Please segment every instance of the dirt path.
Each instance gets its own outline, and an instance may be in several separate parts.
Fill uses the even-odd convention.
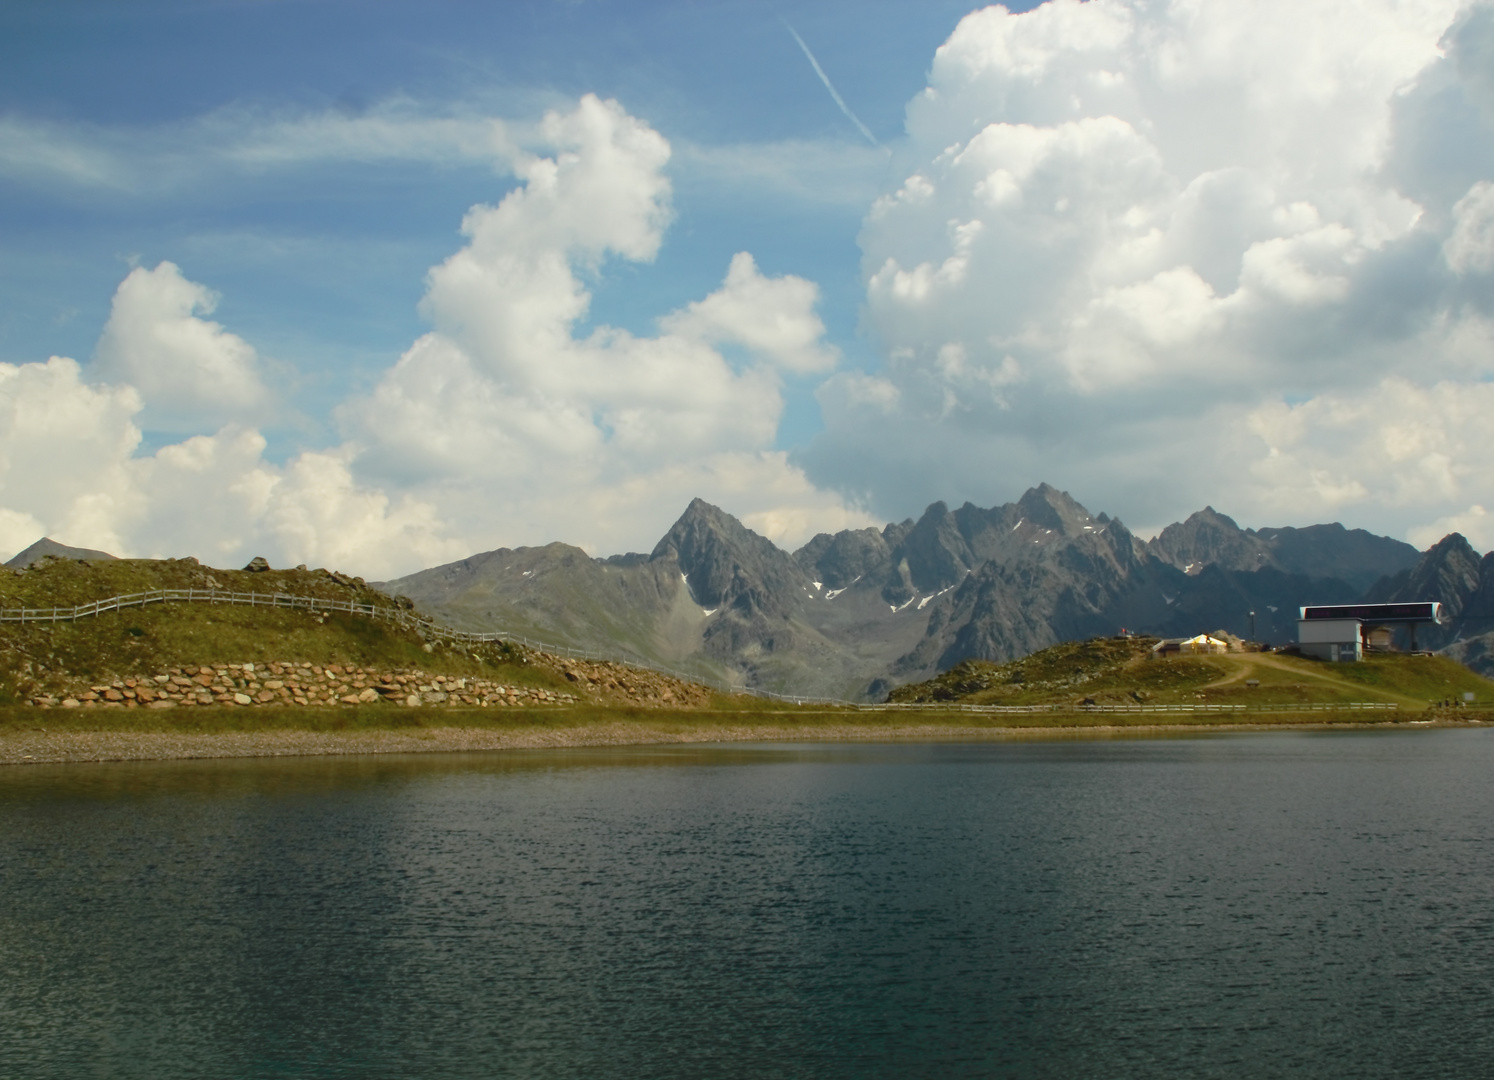
[[[1243,655],[1212,658],[1239,665],[1235,673],[1199,688],[1203,690],[1216,688],[1236,683],[1248,677],[1259,667],[1269,668],[1289,675],[1296,682],[1310,681],[1356,695],[1359,700],[1389,700],[1418,709],[1425,707],[1425,700],[1379,688],[1375,688],[1324,672],[1309,670],[1269,653],[1253,653]]]
[[[1199,687],[1200,690],[1209,690],[1238,683],[1253,674],[1256,669],[1254,662],[1242,661],[1235,672],[1225,677]]]

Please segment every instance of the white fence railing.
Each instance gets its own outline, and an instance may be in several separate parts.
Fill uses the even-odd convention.
[[[201,602],[243,604],[254,606],[298,608],[309,610],[333,610],[380,616],[385,612],[376,605],[284,594],[243,593],[201,589],[163,589],[117,596],[72,607],[0,609],[0,622],[35,623],[68,622],[130,607],[138,607],[157,602]]]
[[[1271,705],[1249,704],[1081,704],[1053,703],[1029,705],[990,705],[926,702],[914,703],[889,703],[859,706],[864,710],[886,710],[938,708],[954,711],[981,713],[1011,714],[1054,712],[1157,714],[1222,713],[1285,713],[1325,711],[1399,710],[1399,704],[1383,702],[1354,702]]]
[[[0,609],[0,623],[33,624],[71,622],[109,612],[156,603],[195,602],[347,613],[390,621],[447,640],[472,643],[513,642],[558,656],[597,662],[619,662],[691,682],[707,685],[725,693],[741,693],[786,703],[836,705],[864,711],[892,711],[934,709],[981,714],[1094,713],[1165,714],[1220,713],[1279,713],[1399,710],[1398,703],[1361,702],[1272,705],[1222,704],[1093,704],[981,705],[935,702],[866,704],[831,698],[787,694],[732,684],[707,676],[666,668],[640,657],[610,655],[532,639],[512,632],[466,632],[400,606],[279,593],[232,592],[212,589],[163,589],[116,596],[73,607]]]

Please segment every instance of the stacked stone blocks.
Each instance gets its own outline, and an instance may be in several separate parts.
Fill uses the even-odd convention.
[[[172,668],[153,675],[136,675],[31,699],[34,706],[71,708],[163,708],[216,705],[237,707],[358,705],[384,701],[407,706],[527,706],[572,704],[578,699],[572,694],[532,687],[508,685],[480,678],[433,674],[417,670],[381,671],[354,666],[285,662],[272,662]]]

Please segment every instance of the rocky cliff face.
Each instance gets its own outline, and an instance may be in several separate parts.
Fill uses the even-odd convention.
[[[864,577],[884,578],[892,564],[891,556],[896,538],[889,540],[889,533],[898,527],[890,525],[883,529],[846,530],[833,535],[826,533],[819,534],[792,556],[801,569],[828,590],[843,590]],[[913,523],[909,520],[905,525],[910,529]]]
[[[986,510],[967,503],[952,512],[943,501],[930,505],[919,519],[888,526],[880,532],[872,529],[820,535],[795,554],[795,559],[817,579],[836,589],[847,586],[856,578],[876,580],[885,601],[893,607],[949,589],[989,561],[1024,561],[1057,544],[1103,530],[1110,520],[1103,514],[1096,518],[1065,493],[1044,484],[1027,492],[1018,502]]]
[[[773,682],[767,672],[777,665],[764,662],[764,657],[785,658],[796,650],[829,644],[807,640],[813,633],[802,623],[802,610],[812,591],[809,577],[793,557],[718,508],[696,498],[655,548],[649,561],[671,560],[679,566],[682,582],[704,617],[699,650],[725,668],[753,677],[752,682]]]
[[[924,639],[894,666],[899,681],[924,677],[969,658],[1005,660],[1072,638],[1114,633],[1128,623],[1165,621],[1169,603],[1162,585],[1180,575],[1149,558],[1122,522],[1092,516],[1070,497],[1046,486],[1029,491],[1018,503],[990,511],[961,508],[970,566],[958,580],[958,586],[934,608]]]
[[[723,511],[697,498],[651,552],[650,563],[672,558],[677,563],[694,601],[705,609],[729,609],[743,618],[785,616],[798,608],[798,597],[809,581],[794,558]]]

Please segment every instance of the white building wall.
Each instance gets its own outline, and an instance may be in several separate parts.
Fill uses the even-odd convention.
[[[1298,620],[1299,646],[1303,654],[1331,661],[1362,661],[1361,623],[1357,619],[1338,620]]]
[[[1360,621],[1352,619],[1342,620],[1298,620],[1299,643],[1325,643],[1358,641],[1360,637]]]

